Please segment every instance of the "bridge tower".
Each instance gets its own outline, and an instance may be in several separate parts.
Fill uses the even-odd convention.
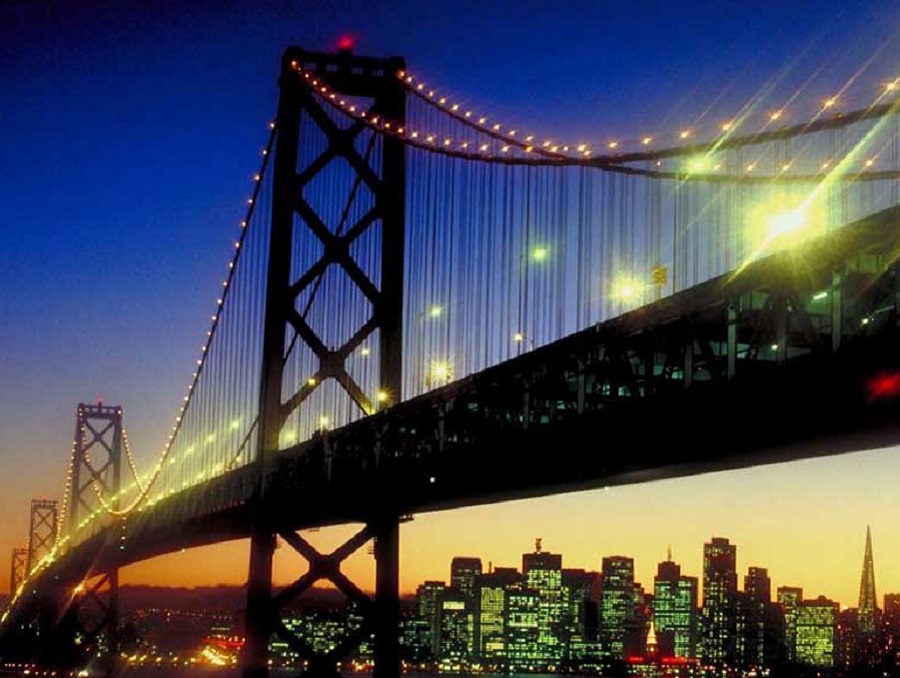
[[[121,477],[122,427],[122,407],[80,403],[77,408],[75,440],[70,469],[71,486],[66,529],[73,534],[82,515],[91,513],[100,501],[113,510],[118,509]],[[76,586],[65,614],[70,625],[80,637],[81,644],[89,648],[96,647],[101,634],[105,635],[105,650],[109,657],[118,657],[118,570],[98,571],[92,567],[85,572],[81,583]],[[116,548],[118,544],[109,544],[108,548]]]
[[[46,556],[51,552],[56,541],[58,530],[58,504],[57,500],[39,499],[32,499],[30,508],[29,537],[25,570],[27,576],[40,562]]]
[[[19,586],[24,580],[26,574],[28,550],[27,547],[13,547],[11,555],[10,582],[10,594],[13,595],[17,590]]]
[[[367,526],[334,553],[321,555],[297,533],[277,528],[277,519],[266,506],[266,459],[279,449],[279,435],[289,413],[326,379],[334,379],[365,414],[375,411],[373,405],[345,368],[345,358],[373,333],[378,332],[380,389],[397,401],[402,397],[402,324],[405,230],[405,151],[401,141],[383,136],[374,161],[359,151],[355,142],[365,126],[358,122],[341,129],[297,72],[298,67],[315,74],[336,94],[367,102],[369,116],[378,115],[404,126],[407,100],[396,73],[406,67],[401,58],[380,59],[356,56],[346,49],[335,54],[310,52],[290,47],[282,57],[276,141],[260,396],[260,430],[256,464],[259,476],[253,500],[254,516],[248,584],[246,628],[247,643],[243,658],[243,675],[255,678],[267,674],[269,639],[276,633],[302,654],[309,656],[311,673],[336,674],[335,663],[373,633],[376,678],[399,675],[399,516],[389,495],[363,519]],[[329,579],[360,607],[366,617],[360,632],[342,642],[329,656],[318,656],[279,622],[278,609],[321,579]],[[300,294],[314,283],[330,265],[342,270],[371,303],[371,316],[343,346],[331,351],[296,308]],[[304,196],[304,189],[334,159],[343,159],[355,174],[357,183],[364,183],[374,196],[374,208],[344,231],[329,229]],[[291,331],[316,355],[320,367],[314,378],[288,394],[285,380],[286,332]],[[278,535],[309,562],[309,572],[276,596],[272,595],[272,559]],[[376,590],[373,601],[340,572],[340,563],[372,538],[375,542]],[[381,224],[380,279],[372,281],[350,257],[352,240]],[[321,244],[323,255],[306,271],[292,271],[292,246],[299,226],[307,228]],[[311,121],[326,139],[324,151],[301,168],[301,118]]]

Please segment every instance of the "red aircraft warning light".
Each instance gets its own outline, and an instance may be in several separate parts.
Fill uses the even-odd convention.
[[[868,396],[870,401],[881,399],[896,398],[900,393],[900,372],[887,372],[878,375],[868,382]]]
[[[337,48],[339,52],[352,52],[355,46],[355,37],[346,34],[339,37],[337,43]]]

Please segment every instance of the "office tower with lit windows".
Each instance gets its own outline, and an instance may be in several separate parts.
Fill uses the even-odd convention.
[[[742,618],[739,623],[743,630],[743,665],[749,668],[772,667],[779,657],[779,641],[783,634],[780,607],[773,605],[771,598],[771,582],[766,568],[750,567],[744,581],[744,601]]]
[[[544,658],[539,645],[540,631],[539,621],[540,613],[540,595],[536,591],[517,585],[507,589],[507,608],[505,644],[506,648],[507,670],[511,673],[533,671],[542,667]]]
[[[671,553],[668,560],[658,564],[657,574],[654,581],[653,619],[657,645],[657,655],[662,657],[696,658],[698,622],[698,578],[681,575],[681,567],[671,560]]]
[[[468,618],[469,636],[468,643],[474,657],[478,643],[479,629],[479,605],[477,599],[476,581],[482,572],[482,562],[480,558],[455,556],[451,562],[451,587],[462,594],[465,602]]]
[[[467,599],[463,592],[453,587],[448,587],[442,592],[440,600],[440,634],[438,660],[441,670],[457,671],[467,667],[471,651],[472,633],[472,616],[467,607]]]
[[[597,572],[588,572],[582,569],[563,569],[562,574],[562,583],[564,602],[564,626],[563,633],[565,649],[564,654],[570,666],[580,665],[586,659],[595,660],[598,654],[597,639],[597,603],[593,596],[596,583],[599,576]]]
[[[475,593],[475,586],[478,576],[482,574],[482,562],[480,558],[470,557],[463,557],[457,556],[452,559],[451,564],[451,586],[462,592],[468,600],[473,600]]]
[[[497,568],[491,572],[479,575],[476,581],[476,599],[479,605],[479,632],[476,637],[476,646],[475,655],[483,664],[502,668],[505,664],[506,652],[505,637],[508,612],[507,605],[507,590],[521,583],[522,575],[513,568]]]
[[[838,612],[837,631],[837,640],[836,665],[839,669],[850,671],[856,667],[859,658],[858,637],[858,611],[855,607]]]
[[[563,640],[564,613],[565,609],[562,587],[562,555],[542,551],[541,539],[537,539],[534,553],[523,554],[523,573],[526,586],[539,594],[539,614],[538,665],[553,671],[562,663],[564,647]]]
[[[725,665],[734,666],[738,663],[737,648],[737,592],[736,547],[725,538],[714,537],[704,545],[703,574],[703,606],[701,616],[701,657],[704,664],[719,666]]]
[[[784,619],[784,626],[783,641],[786,661],[792,663],[796,661],[796,617],[798,605],[803,599],[803,588],[783,586],[777,588],[777,601],[782,611]]]
[[[602,578],[602,587],[600,599],[600,621],[599,625],[601,649],[606,657],[617,660],[625,658],[626,635],[635,625],[636,602],[633,558],[621,556],[603,557],[601,564]]]
[[[885,594],[883,598],[882,630],[884,654],[893,665],[900,666],[900,594]]]
[[[440,643],[441,598],[446,587],[445,581],[426,581],[417,588],[416,597],[416,605],[418,617],[427,623],[428,628],[425,637],[432,658],[437,659],[439,655]]]
[[[839,605],[823,596],[816,599],[801,601],[797,607],[796,624],[796,662],[822,668],[833,668],[837,661],[837,628]]]

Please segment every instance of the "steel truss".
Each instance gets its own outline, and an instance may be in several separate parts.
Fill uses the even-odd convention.
[[[309,658],[312,672],[334,673],[334,659],[348,652],[367,631],[374,635],[376,678],[399,675],[398,602],[398,513],[389,510],[390,502],[371,506],[366,528],[335,553],[323,556],[292,531],[279,530],[265,495],[267,458],[279,449],[279,434],[286,420],[324,380],[335,379],[363,414],[371,414],[376,408],[345,367],[345,360],[377,329],[379,336],[379,387],[397,401],[401,399],[405,189],[405,151],[401,140],[382,138],[381,167],[373,167],[368,154],[360,153],[353,142],[366,126],[357,122],[342,130],[327,113],[297,71],[298,65],[317,73],[338,94],[372,100],[368,113],[386,116],[402,124],[405,119],[405,91],[395,74],[406,66],[400,58],[381,60],[355,56],[346,51],[336,54],[314,53],[291,47],[283,55],[274,164],[273,198],[260,397],[260,432],[256,466],[258,480],[251,504],[253,513],[246,624],[247,643],[242,659],[244,676],[266,676],[268,669],[268,643],[275,632]],[[301,592],[315,581],[328,578],[365,611],[363,628],[345,639],[335,651],[323,657],[311,655],[307,646],[277,622],[276,613],[290,594],[272,595],[272,560],[277,532],[310,562],[310,572],[285,591]],[[317,283],[332,264],[340,268],[371,304],[370,316],[343,345],[329,349],[297,308],[298,297]],[[346,229],[329,227],[303,195],[303,189],[335,158],[342,158],[374,196],[374,206]],[[372,602],[340,572],[339,562],[374,536],[376,557],[376,595]],[[319,366],[314,376],[282,400],[286,359],[293,347],[285,344],[288,329],[318,358]],[[379,221],[381,226],[381,280],[372,281],[350,255],[350,245]],[[323,245],[322,257],[293,280],[291,255],[296,216]],[[298,171],[301,139],[301,115],[310,118],[328,141],[324,151]]]
[[[77,408],[75,442],[70,471],[71,491],[68,519],[69,531],[74,532],[77,528],[81,512],[91,513],[99,500],[114,509],[118,507],[121,481],[122,439],[122,407],[80,403]],[[64,597],[68,604],[63,613],[66,622],[60,626],[70,633],[75,633],[83,647],[94,653],[104,651],[108,659],[114,661],[118,656],[118,569],[96,570],[92,565],[75,589],[73,595]],[[114,548],[119,545],[110,543],[109,547]]]
[[[40,564],[41,560],[51,552],[55,544],[58,533],[58,504],[57,500],[32,499],[30,511],[29,538],[25,573],[29,574]]]
[[[10,577],[10,595],[14,595],[25,578],[27,573],[28,551],[28,547],[13,547],[11,554]]]

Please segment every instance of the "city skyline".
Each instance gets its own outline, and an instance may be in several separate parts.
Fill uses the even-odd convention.
[[[11,9],[6,25],[0,16],[0,53],[14,68],[0,70],[0,87],[16,136],[0,145],[0,187],[10,202],[10,222],[28,226],[0,233],[1,266],[0,391],[0,564],[26,537],[28,499],[41,496],[61,498],[75,402],[100,399],[125,405],[130,436],[142,465],[153,461],[180,399],[220,283],[219,279],[274,105],[274,68],[282,42],[327,48],[345,28],[318,5],[307,15],[283,8],[263,10],[258,29],[236,38],[229,27],[249,13],[243,5],[218,17],[163,11],[149,23],[141,10],[41,16]],[[749,566],[767,567],[774,586],[793,585],[853,608],[859,592],[860,532],[872,525],[877,599],[900,588],[900,543],[896,536],[896,505],[888,479],[898,467],[896,448],[428,514],[401,526],[401,590],[410,594],[418,581],[449,578],[447,554],[479,556],[497,566],[513,567],[537,536],[551,552],[564,554],[563,566],[599,571],[605,555],[632,556],[637,580],[647,586],[669,547],[685,575],[701,576],[703,543],[717,535],[737,543],[737,568],[741,577]],[[435,17],[414,17],[420,35],[402,36],[390,25],[405,19],[408,8],[397,4],[359,38],[360,52],[401,53],[420,71],[512,120],[546,111],[546,101],[567,110],[559,123],[580,134],[598,129],[594,112],[604,103],[603,128],[636,132],[664,117],[670,125],[698,116],[688,95],[714,83],[715,98],[736,102],[774,83],[792,93],[788,71],[799,77],[811,56],[821,56],[835,35],[845,41],[846,9],[833,1],[815,25],[802,24],[803,9],[761,7],[751,22],[697,3],[682,36],[669,39],[670,13],[649,20],[638,9],[617,8],[613,25],[651,25],[626,60],[617,51],[600,55],[612,75],[571,74],[598,54],[596,34],[580,25],[574,38],[553,28],[556,43],[540,53],[507,44],[483,27],[476,31],[491,64],[446,46],[471,37],[471,26],[444,5]],[[242,584],[247,578],[248,544],[241,541],[173,555],[124,567],[121,583],[181,585]],[[832,64],[838,74],[813,93],[838,88],[853,57],[897,52],[897,35],[868,19],[897,12],[889,3],[875,3],[846,29],[875,42]],[[532,8],[514,21],[529,43],[566,17],[548,8]],[[284,546],[275,553],[275,581],[283,585],[303,571],[302,561]],[[366,588],[375,580],[372,560],[364,550],[349,560],[344,570]],[[355,529],[345,526],[307,535],[323,550],[336,545]],[[424,37],[448,20],[444,47]],[[562,103],[586,94],[588,102],[580,113]],[[501,10],[484,10],[483,18],[507,20]],[[609,17],[595,10],[590,19],[600,25]],[[621,441],[614,454],[628,455],[628,441]],[[246,55],[227,64],[226,53]],[[286,15],[302,27],[284,26]],[[880,83],[884,68],[871,76]]]
[[[634,485],[420,515],[401,526],[401,590],[409,595],[421,581],[449,579],[449,560],[455,555],[472,555],[498,567],[520,567],[520,556],[541,536],[546,549],[564,556],[563,567],[600,571],[603,556],[626,555],[635,559],[635,579],[652,582],[656,567],[671,546],[675,561],[681,564],[683,574],[698,576],[702,569],[702,544],[712,536],[724,536],[738,545],[737,566],[741,577],[749,566],[767,567],[774,586],[796,586],[840,602],[843,608],[857,606],[867,521],[847,520],[847,510],[832,506],[834,538],[811,531],[820,522],[823,505],[853,474],[872,477],[882,458],[895,453],[890,449],[774,465],[780,470],[784,486],[770,492],[770,506],[742,505],[731,519],[720,515],[715,526],[694,525],[685,533],[684,525],[704,518],[722,499],[737,492],[761,471],[758,467]],[[158,578],[177,586],[188,571],[199,585],[244,583],[243,554],[248,547],[229,543],[132,565],[122,571],[123,583],[150,584]],[[875,519],[871,520],[876,564],[877,596],[900,588],[900,573],[889,565],[900,562],[900,547],[887,538],[877,539],[881,530],[890,535],[890,508],[894,501],[888,488],[880,488],[869,497]],[[640,514],[607,525],[608,548],[600,545],[602,538],[581,527],[577,532],[566,531],[556,515],[569,514],[592,494],[608,509],[635,510],[641,506],[660,517],[654,521]],[[306,565],[286,546],[275,551],[276,582],[286,584]],[[372,557],[363,551],[350,557],[343,568],[357,581],[371,588],[375,578]],[[336,546],[357,530],[354,525],[303,534],[324,552]],[[667,507],[666,486],[688,484],[682,491],[703,497],[689,507]],[[772,532],[760,535],[751,525],[739,529],[734,525],[750,515]],[[217,579],[221,557],[236,558],[229,578]],[[807,476],[804,497],[788,495]],[[794,517],[793,524],[784,525],[781,519],[787,512]],[[466,526],[477,523],[483,530],[474,535]],[[597,521],[598,531],[604,522],[600,515],[585,518]],[[428,537],[436,532],[444,536],[438,543]]]

